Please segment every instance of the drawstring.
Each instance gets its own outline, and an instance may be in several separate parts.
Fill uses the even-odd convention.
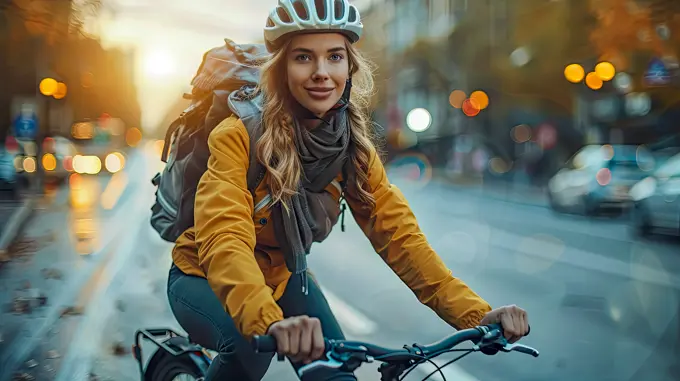
[[[304,295],[308,295],[309,288],[308,287],[308,283],[307,270],[305,269],[304,271],[300,273],[301,286],[301,290]]]
[[[341,232],[345,232],[345,224],[344,222],[345,218],[346,204],[344,196],[344,191],[342,195],[341,193],[340,204],[341,202],[341,216],[340,214],[341,222]]]

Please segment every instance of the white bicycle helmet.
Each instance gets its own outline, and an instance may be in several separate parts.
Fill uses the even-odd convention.
[[[358,10],[354,5],[349,4],[349,0],[279,0],[277,6],[271,11],[266,23],[264,30],[265,43],[270,51],[274,48],[282,37],[292,33],[311,33],[336,32],[344,34],[352,43],[358,42],[362,34],[363,28]]]

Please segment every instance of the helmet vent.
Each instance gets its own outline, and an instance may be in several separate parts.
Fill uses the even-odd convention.
[[[296,0],[293,2],[293,6],[297,15],[301,20],[308,21],[310,20],[309,14],[304,2],[301,0]]]
[[[345,12],[344,1],[342,0],[334,0],[334,14],[335,20],[340,20],[345,16]]]
[[[293,22],[292,19],[286,10],[282,7],[277,7],[276,10],[277,14],[282,21],[282,22],[287,23],[291,23]]]
[[[357,10],[355,6],[350,6],[349,11],[348,23],[354,23],[358,21],[358,19]]]
[[[327,1],[323,0],[314,0],[314,1],[316,12],[320,20],[326,20],[328,16],[327,15],[327,11],[325,6]]]

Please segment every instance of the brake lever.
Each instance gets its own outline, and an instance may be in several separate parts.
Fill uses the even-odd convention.
[[[526,345],[514,343],[507,343],[499,348],[502,352],[510,352],[514,351],[527,354],[535,357],[539,357],[539,351],[533,348]]]
[[[299,368],[297,373],[300,378],[307,372],[320,368],[325,368],[338,369],[343,366],[343,363],[337,360],[331,356],[331,351],[326,353],[327,360],[318,360],[310,363]]]

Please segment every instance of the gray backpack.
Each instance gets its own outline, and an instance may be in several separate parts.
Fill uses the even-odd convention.
[[[192,81],[192,94],[187,95],[192,101],[191,105],[171,124],[166,133],[164,147],[161,159],[166,165],[162,172],[155,175],[152,182],[157,188],[150,221],[152,226],[165,241],[174,242],[187,229],[194,225],[194,202],[198,184],[201,177],[206,170],[209,156],[208,139],[209,134],[218,124],[231,115],[235,115],[242,120],[248,131],[250,139],[250,163],[247,177],[248,189],[253,193],[265,175],[264,167],[256,159],[254,146],[261,135],[261,94],[256,90],[259,79],[259,65],[269,57],[264,45],[256,44],[237,44],[225,38],[225,45],[212,49],[206,53],[196,75]]]

